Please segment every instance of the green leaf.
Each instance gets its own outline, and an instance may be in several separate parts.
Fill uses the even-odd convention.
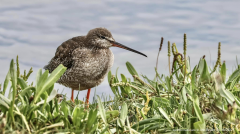
[[[2,94],[5,95],[6,90],[11,77],[9,70],[8,72],[5,79],[3,87],[3,91]]]
[[[121,108],[120,119],[121,123],[124,124],[125,124],[125,119],[126,121],[128,111],[127,104],[124,102]]]
[[[192,72],[191,79],[192,91],[193,89],[193,92],[196,87],[197,82],[196,81],[196,74],[197,66],[195,66]]]
[[[68,112],[69,108],[67,104],[65,98],[61,103],[61,108],[60,108],[63,113],[65,118],[67,118],[69,114],[69,110]]]
[[[1,100],[2,100],[8,104],[9,106],[11,104],[11,100],[10,100],[6,97],[1,94],[0,95]]]
[[[10,107],[9,106],[7,103],[1,100],[0,101],[0,108],[2,111],[3,112],[7,111]]]
[[[175,117],[171,117],[171,119],[172,119],[174,123],[178,125],[178,127],[183,127],[181,125]]]
[[[188,90],[184,87],[186,86],[183,86],[182,91],[182,95],[183,99],[185,102],[186,104],[187,100],[187,95],[186,97],[187,91],[185,90]]]
[[[98,96],[98,101],[99,111],[101,116],[104,123],[107,124],[106,117],[105,110],[101,101],[100,97],[98,95],[97,98]]]
[[[239,77],[240,73],[240,69],[236,69],[230,76],[227,82],[226,83],[226,87],[228,87],[230,83],[237,79]]]
[[[203,59],[203,65],[204,63],[202,72],[200,76],[200,82],[205,82],[203,81],[210,82],[210,73],[209,73],[207,64],[205,59]]]
[[[108,73],[108,82],[110,85],[111,78],[112,76],[111,69]]]
[[[131,64],[130,62],[126,62],[126,65],[128,70],[131,75],[135,75],[139,76],[137,72]]]
[[[224,62],[221,67],[220,73],[222,78],[223,83],[225,83],[226,79],[226,69],[227,71],[226,66],[225,62]]]
[[[54,99],[57,94],[57,90],[54,89],[48,97],[46,101],[46,102],[47,103]],[[45,101],[46,100],[42,100],[35,105],[40,106],[38,105],[43,104]]]
[[[35,87],[27,87],[21,91],[20,94],[23,98],[26,94],[28,98],[29,98],[32,92],[31,91],[31,90],[34,91],[36,90]]]
[[[15,111],[14,112],[19,115],[22,119],[22,120],[26,127],[28,131],[29,133],[30,131],[30,127],[29,129],[28,123],[25,117],[22,113]]]
[[[119,82],[118,75],[118,70],[119,68],[116,69],[115,77],[116,83]]]
[[[80,126],[82,118],[83,118],[84,112],[83,111],[84,109],[79,107],[75,107],[72,114],[74,115],[72,115],[73,119],[73,124],[77,126]]]
[[[167,75],[166,79],[165,77],[166,85],[168,89],[169,92],[173,92],[171,90],[172,86],[171,85],[171,80]]]
[[[173,123],[167,113],[160,107],[158,107],[160,113],[167,119],[173,129],[173,126],[174,128]]]
[[[200,59],[198,66],[199,74],[202,74],[204,66],[204,59]]]
[[[196,132],[201,131],[205,131],[206,126],[205,122],[197,121],[199,122],[195,122],[194,125],[193,123],[195,131],[198,131]]]
[[[165,121],[165,119],[155,118],[149,118],[144,120],[143,120],[133,125],[132,128],[138,131],[138,132],[142,132],[143,133],[144,131],[158,129],[159,127],[163,127],[162,126],[161,124],[165,124],[166,119]],[[157,126],[157,128],[155,127],[154,129],[154,126]]]
[[[12,100],[13,101],[15,101],[15,99],[17,91],[17,72],[14,64],[14,60],[12,58],[10,65],[10,72],[12,84],[13,92],[12,97],[13,95]]]
[[[121,78],[123,82],[127,82],[127,81],[126,77],[122,74],[121,73]]]
[[[36,90],[38,87],[37,87],[39,84],[40,78],[42,75],[42,69],[39,69],[36,76],[36,88],[35,86]]]
[[[204,122],[203,115],[202,116],[201,110],[196,102],[193,103],[193,104],[195,112],[197,116],[201,122]]]
[[[91,109],[89,113],[89,114],[86,127],[86,133],[91,131],[93,129],[95,125],[93,124],[97,124],[96,119],[97,121],[97,112],[99,111]]]
[[[238,104],[239,107],[240,105],[240,103],[231,92],[223,88],[222,89],[221,87],[219,91],[221,96],[227,99],[228,103],[230,103],[232,105],[234,101]],[[221,86],[223,87],[223,85]]]
[[[101,132],[100,134],[103,134],[108,130],[109,126],[108,124]]]
[[[10,117],[13,122],[13,124],[15,123],[14,114],[13,116],[14,107],[15,99],[17,91],[17,73],[16,68],[15,68],[13,59],[12,58],[10,65],[10,70],[9,70],[11,78],[12,86],[12,90],[13,88],[12,93],[12,98],[11,105],[9,109],[9,113]]]
[[[24,89],[29,86],[27,84],[26,82],[26,80],[25,82],[22,78],[18,77],[20,78],[17,78],[17,81],[22,89]]]
[[[36,84],[36,94],[38,94],[42,89],[43,85],[44,85],[46,80],[47,80],[49,72],[48,74],[48,72],[50,71],[46,70],[40,77],[37,83]]]
[[[119,116],[119,111],[118,110],[114,110],[112,111],[107,111],[106,113],[106,117],[107,119],[111,117],[113,117],[114,118]]]
[[[47,79],[42,88],[40,90],[39,88],[33,102],[36,103],[36,102],[39,98],[42,93],[43,93],[53,85],[54,85],[54,84],[62,75],[66,70],[66,66],[65,68],[61,63],[51,74]]]

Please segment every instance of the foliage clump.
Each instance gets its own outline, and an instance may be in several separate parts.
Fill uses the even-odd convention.
[[[133,77],[133,80],[127,78],[122,73],[118,79],[118,74],[113,75],[111,71],[108,74],[108,81],[115,98],[94,96],[94,101],[88,107],[81,101],[76,99],[74,103],[66,99],[65,95],[57,94],[57,90],[54,89],[54,84],[61,76],[65,72],[66,68],[62,65],[55,69],[50,75],[48,71],[43,72],[39,68],[35,84],[30,84],[26,81],[32,72],[32,67],[28,72],[21,75],[17,56],[17,64],[12,60],[10,64],[10,69],[3,84],[0,85],[0,133],[26,132],[27,133],[55,133],[59,132],[88,133],[129,133],[133,134],[144,133],[149,133],[153,134],[162,133],[202,133],[206,132],[219,133],[237,133],[240,129],[240,112],[239,108],[240,104],[240,86],[239,82],[240,78],[240,65],[227,79],[226,72],[226,62],[221,63],[220,42],[218,50],[218,58],[216,64],[211,71],[204,57],[200,59],[199,63],[191,70],[189,58],[186,57],[186,33],[184,36],[184,50],[183,55],[178,52],[175,42],[171,45],[168,41],[169,72],[170,76],[161,75],[156,71],[155,79],[150,79],[144,75],[139,75],[133,66],[129,62],[125,63],[129,72]],[[170,56],[173,55],[173,61],[170,66]],[[11,82],[8,95],[6,93],[10,81]]]

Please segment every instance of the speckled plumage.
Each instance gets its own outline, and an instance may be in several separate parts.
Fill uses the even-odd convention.
[[[87,36],[81,36],[75,37],[64,42],[57,48],[55,55],[51,60],[48,65],[43,68],[50,71],[48,72],[52,72],[58,65],[63,64],[67,69],[65,73],[62,76],[57,82],[63,85],[71,88],[75,90],[79,90],[79,84],[80,86],[80,90],[85,90],[96,86],[100,84],[104,79],[104,78],[112,66],[114,60],[114,56],[110,49],[111,43],[100,38],[100,36],[108,37],[109,39],[113,39],[112,35],[107,29],[103,28],[96,28],[88,32]]]
[[[146,55],[142,53],[123,45],[119,43],[114,40],[111,33],[107,29],[103,28],[97,28],[90,30],[86,36],[81,36],[75,37],[64,42],[57,48],[55,55],[48,64],[43,69],[49,70],[50,74],[58,65],[63,64],[67,69],[66,71],[57,82],[63,85],[71,88],[74,90],[84,90],[89,89],[98,85],[103,82],[104,78],[112,66],[114,60],[114,56],[109,48],[113,46],[123,48],[130,51],[140,54],[147,57]],[[79,87],[80,84],[80,89]]]

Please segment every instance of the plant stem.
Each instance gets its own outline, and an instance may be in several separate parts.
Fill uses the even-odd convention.
[[[156,65],[156,69],[157,71],[158,61],[159,55],[162,48],[163,40],[165,38],[161,37],[161,40],[159,49],[157,57]],[[156,76],[157,78],[157,75]]]

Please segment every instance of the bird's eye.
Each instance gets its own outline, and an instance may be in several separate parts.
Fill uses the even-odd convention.
[[[105,39],[105,37],[104,36],[100,36],[101,39]]]

